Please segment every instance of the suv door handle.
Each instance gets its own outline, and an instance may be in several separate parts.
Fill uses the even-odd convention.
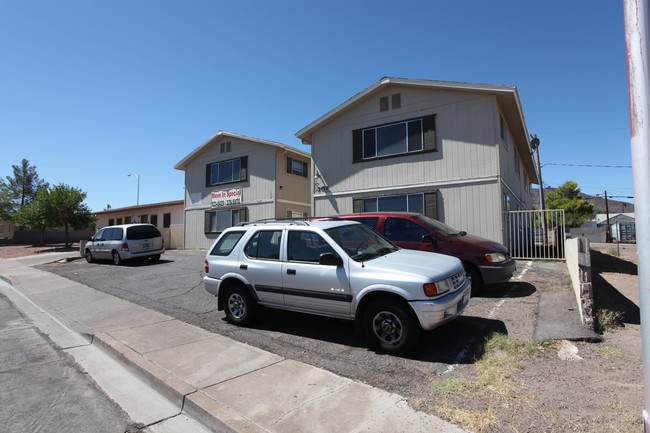
[[[294,269],[287,269],[287,274],[290,275],[296,275],[296,270]]]
[[[248,266],[244,264],[241,264],[239,268],[243,270],[247,270]]]

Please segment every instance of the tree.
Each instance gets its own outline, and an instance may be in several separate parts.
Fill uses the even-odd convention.
[[[0,210],[8,219],[12,218],[15,213],[24,206],[31,204],[35,199],[37,193],[40,189],[49,187],[47,183],[40,179],[35,166],[31,166],[27,159],[23,159],[19,165],[12,165],[13,172],[13,176],[6,176],[5,180],[0,180]]]
[[[0,178],[0,219],[12,219],[12,217],[15,212],[15,204],[12,196],[10,192],[2,180]]]
[[[59,184],[52,187],[41,188],[33,203],[21,209],[16,215],[27,228],[44,231],[48,228],[64,226],[65,232],[65,244],[67,248],[70,244],[69,237],[69,228],[82,229],[95,227],[96,219],[84,202],[87,194],[80,189],[63,184]]]
[[[83,202],[88,195],[80,189],[63,184],[59,184],[47,190],[45,207],[46,206],[48,217],[51,219],[52,227],[63,226],[65,230],[65,243],[67,248],[70,245],[68,236],[69,228],[78,229],[93,228],[96,222],[96,218],[91,212],[87,205]]]
[[[24,206],[17,211],[14,215],[14,223],[18,226],[40,231],[41,235],[40,244],[44,244],[44,232],[48,229],[52,227],[48,217],[47,210],[45,205],[46,201],[44,197],[47,193],[47,188],[42,188],[37,194],[35,199],[30,205]]]
[[[567,227],[578,227],[594,218],[594,208],[593,204],[588,203],[582,199],[581,191],[578,187],[577,181],[568,181],[553,191],[548,193],[545,201],[547,209],[564,209],[565,223]]]

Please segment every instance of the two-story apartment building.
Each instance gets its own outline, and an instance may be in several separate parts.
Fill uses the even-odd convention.
[[[207,249],[222,230],[240,222],[271,218],[304,217],[311,215],[311,158],[310,154],[283,144],[224,131],[220,131],[176,164],[174,168],[185,172],[185,248]]]
[[[516,87],[510,86],[447,82],[386,77],[339,105],[296,133],[303,143],[311,145],[314,168],[313,191],[313,213],[318,216],[368,211],[413,211],[426,214],[456,228],[499,242],[506,243],[505,211],[532,209],[531,183],[538,183],[537,171],[532,158],[529,137]]]

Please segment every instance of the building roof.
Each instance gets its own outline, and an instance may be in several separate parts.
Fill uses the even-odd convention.
[[[119,208],[114,208],[92,213],[95,215],[108,215],[114,213],[120,213],[129,212],[138,209],[150,209],[163,207],[178,206],[184,206],[184,200],[178,200],[174,201],[162,202],[157,203],[138,205]]]
[[[240,139],[264,145],[272,146],[281,149],[285,149],[311,159],[311,155],[307,152],[289,146],[282,143],[266,140],[220,130],[206,141],[195,149],[189,154],[175,165],[174,169],[185,171],[188,163],[206,150],[213,144],[217,142],[220,138],[225,137]]]
[[[349,111],[361,102],[369,98],[376,93],[390,86],[406,86],[427,89],[440,89],[494,94],[503,110],[503,115],[515,140],[515,144],[518,149],[530,178],[535,180],[534,184],[539,183],[536,169],[533,161],[528,132],[516,86],[481,84],[414,79],[385,77],[331,110],[294,134],[305,144],[311,145],[314,132],[339,116]]]
[[[627,221],[631,222],[635,220],[635,213],[611,213],[609,214],[596,214],[595,218],[596,224],[600,224],[607,221],[609,218],[610,223],[615,222],[620,222],[617,220]]]

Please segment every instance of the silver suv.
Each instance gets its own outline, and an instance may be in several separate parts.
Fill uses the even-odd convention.
[[[103,259],[112,260],[115,265],[119,265],[125,260],[149,257],[154,260],[159,260],[165,249],[163,237],[157,228],[150,224],[127,224],[106,227],[101,229],[92,237],[87,242],[84,249],[84,253],[86,260],[90,263],[98,259]]]
[[[345,319],[354,320],[372,347],[385,352],[400,352],[408,349],[416,342],[422,330],[430,330],[460,315],[469,302],[471,281],[458,258],[434,253],[401,249],[364,225],[350,221],[262,221],[241,224],[225,230],[214,243],[206,256],[204,283],[207,291],[218,297],[218,310],[225,310],[227,320],[236,325],[247,325],[253,320],[260,305],[264,306]]]

